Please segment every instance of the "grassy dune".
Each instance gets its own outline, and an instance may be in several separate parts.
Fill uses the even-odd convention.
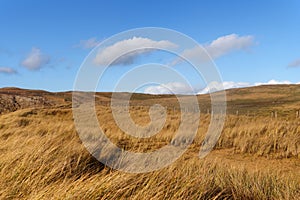
[[[196,139],[184,155],[171,165],[163,169],[154,172],[142,174],[131,174],[113,170],[100,163],[87,152],[81,142],[75,130],[70,107],[66,106],[58,108],[30,108],[0,115],[0,176],[0,199],[144,199],[298,199],[300,192],[300,167],[299,156],[300,144],[299,127],[300,119],[286,120],[260,116],[256,118],[242,115],[237,116],[231,115],[227,116],[225,125],[222,135],[213,152],[203,159],[198,158],[199,149],[210,120],[210,115],[206,114],[201,115],[201,121]],[[97,112],[99,120],[103,125],[103,129],[111,140],[121,147],[131,151],[142,152],[152,151],[168,143],[178,128],[180,113],[176,111],[170,111],[165,125],[160,133],[153,137],[146,139],[137,139],[124,134],[116,125],[112,119],[110,107],[97,106]],[[142,125],[148,123],[147,107],[137,106],[132,108],[131,115],[136,122]]]

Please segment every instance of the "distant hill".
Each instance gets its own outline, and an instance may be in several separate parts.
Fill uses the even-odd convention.
[[[252,87],[231,89],[226,90],[227,102],[227,112],[231,114],[235,114],[254,115],[258,114],[263,115],[269,115],[271,111],[276,111],[279,115],[284,116],[294,115],[297,110],[300,110],[300,85],[263,85]],[[41,90],[30,90],[10,87],[12,88],[0,88],[0,114],[14,111],[25,108],[34,107],[42,107],[71,106],[72,98],[72,94],[70,91],[66,92],[49,92]],[[131,105],[149,106],[158,103],[171,108],[174,107],[179,108],[178,101],[174,95],[158,95],[140,94],[136,93],[131,96]],[[209,94],[205,94],[201,95],[198,95],[199,105],[202,112],[207,112],[210,108],[210,98]],[[103,105],[109,105],[112,93],[106,92],[97,92],[95,95],[97,103]],[[127,93],[120,93],[119,97],[130,95]]]

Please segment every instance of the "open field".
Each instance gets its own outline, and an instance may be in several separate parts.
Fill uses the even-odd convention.
[[[209,95],[202,95],[198,96],[201,113],[200,125],[195,139],[187,151],[173,164],[163,169],[153,172],[141,174],[130,174],[114,170],[100,163],[88,153],[77,135],[73,121],[71,102],[71,92],[53,93],[42,91],[30,91],[13,88],[0,89],[0,150],[1,154],[0,163],[0,199],[164,199],[298,199],[300,195],[300,118],[295,114],[300,108],[300,85],[277,85],[227,90],[228,113],[222,134],[213,151],[203,159],[198,159],[198,154],[210,121],[209,108],[210,104]],[[151,138],[138,139],[127,135],[115,125],[109,104],[111,93],[96,93],[96,100],[97,116],[103,130],[110,140],[120,147],[133,152],[148,152],[153,151],[169,143],[177,130],[180,122],[180,113],[177,101],[172,95],[163,95],[159,96],[136,94],[132,97],[130,113],[133,119],[137,124],[144,125],[150,122],[148,113],[150,105],[157,103],[168,107],[166,122],[160,132]]]

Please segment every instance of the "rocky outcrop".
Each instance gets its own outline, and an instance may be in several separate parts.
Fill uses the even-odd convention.
[[[42,96],[23,96],[12,94],[1,94],[0,92],[0,114],[6,113],[8,112],[12,112],[20,109],[32,107],[37,107],[50,106],[52,103],[44,97]]]

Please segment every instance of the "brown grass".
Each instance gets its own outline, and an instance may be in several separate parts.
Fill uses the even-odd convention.
[[[201,122],[196,139],[189,149],[183,156],[170,166],[154,172],[142,174],[130,174],[113,170],[100,163],[89,154],[83,146],[74,128],[71,108],[41,109],[26,109],[3,115],[0,115],[0,150],[1,154],[0,163],[0,199],[296,199],[300,196],[299,176],[300,166],[299,157],[300,143],[299,126],[300,120],[296,119],[287,121],[265,117],[228,116],[222,135],[214,151],[204,160],[197,157],[203,138],[210,120],[210,116],[206,114],[201,116]],[[103,129],[111,140],[120,146],[128,150],[141,152],[152,151],[170,142],[179,125],[179,112],[169,111],[168,120],[160,133],[148,139],[137,139],[124,134],[115,124],[112,118],[110,108],[99,106],[97,110],[99,120],[103,125]],[[149,121],[146,108],[140,106],[132,109],[131,114],[136,123],[145,124]],[[255,159],[256,164],[250,163],[249,159]],[[269,162],[277,164],[267,167]],[[288,158],[288,162],[281,161]]]

